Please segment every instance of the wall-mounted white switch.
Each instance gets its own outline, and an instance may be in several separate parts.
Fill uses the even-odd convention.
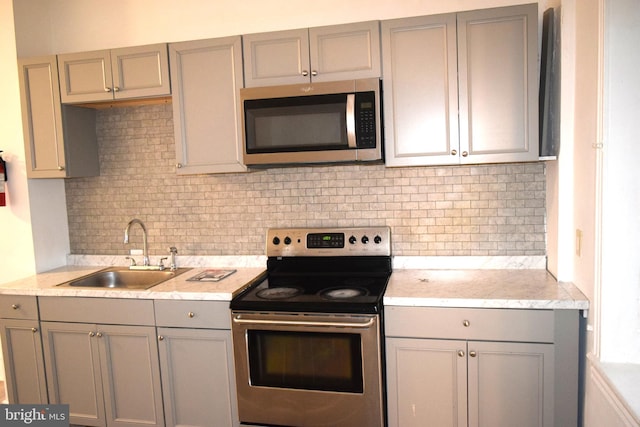
[[[143,250],[141,249],[131,249],[130,251],[130,255],[132,256],[137,255],[143,255]]]

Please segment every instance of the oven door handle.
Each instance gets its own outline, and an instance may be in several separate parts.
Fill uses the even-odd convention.
[[[280,320],[247,319],[243,319],[240,314],[233,317],[233,322],[239,324],[260,324],[284,326],[296,326],[319,327],[336,327],[365,328],[369,328],[376,322],[374,317],[370,318],[365,322],[360,323],[356,322],[333,322],[311,321]]]

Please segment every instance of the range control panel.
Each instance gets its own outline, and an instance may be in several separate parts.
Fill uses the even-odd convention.
[[[266,243],[266,253],[268,257],[311,256],[391,256],[391,232],[388,226],[376,227],[332,228],[311,228],[307,229],[295,228],[275,228],[267,230]]]

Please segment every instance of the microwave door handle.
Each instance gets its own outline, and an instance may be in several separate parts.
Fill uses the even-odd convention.
[[[348,146],[353,149],[357,148],[356,142],[355,121],[355,94],[347,94],[346,115],[346,120],[347,140]]]

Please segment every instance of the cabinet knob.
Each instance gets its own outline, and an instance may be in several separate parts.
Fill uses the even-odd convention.
[[[467,157],[468,156],[468,152],[467,151],[463,151],[462,154],[463,157]]]
[[[463,350],[459,350],[457,354],[458,354],[459,357],[463,357],[465,356],[465,352]]]
[[[104,90],[106,92],[111,92],[111,88],[107,87],[105,87]]]
[[[58,169],[59,171],[63,171],[65,169],[64,166],[58,166]]]
[[[159,334],[158,339],[159,341],[163,341],[164,340],[164,336],[160,335]]]
[[[317,76],[318,74],[319,73],[315,70],[312,70],[311,74],[313,75],[311,76]]]
[[[308,76],[308,74],[309,74],[307,70],[303,70],[302,72],[302,76]]]
[[[457,150],[453,149],[455,150],[451,150],[451,155],[455,156],[456,154],[457,156]]]
[[[101,332],[97,332],[96,335],[99,339],[100,338],[103,336],[103,333]]]
[[[88,333],[89,337],[94,337],[95,335],[96,334],[92,331]]]
[[[195,313],[193,312],[188,312],[187,316],[190,318],[191,318],[195,317]]]
[[[464,320],[463,322],[463,326],[465,327],[469,327],[470,325],[470,321],[468,320]]]
[[[35,333],[39,330],[38,329],[34,327],[30,329],[32,330],[31,331],[34,333]]]
[[[18,304],[12,304],[12,309],[16,310],[20,308],[20,305]]]
[[[113,90],[115,92],[119,92],[120,90],[120,88],[118,87],[114,87]]]
[[[477,355],[476,351],[470,351],[469,354],[470,357],[476,357]]]
[[[176,163],[175,167],[179,169],[183,167],[184,166],[180,163]]]

